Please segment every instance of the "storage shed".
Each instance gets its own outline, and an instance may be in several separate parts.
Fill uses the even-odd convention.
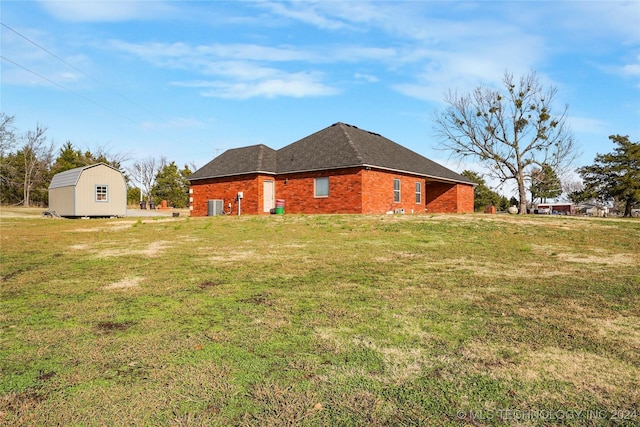
[[[100,217],[125,216],[127,205],[127,191],[125,178],[121,171],[104,163],[97,164],[76,168],[59,173],[54,176],[49,187],[49,210],[53,211],[62,217]]]

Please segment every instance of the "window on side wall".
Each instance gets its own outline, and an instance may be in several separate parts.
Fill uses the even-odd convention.
[[[96,185],[95,190],[95,201],[98,202],[108,202],[108,186],[104,185]]]
[[[422,202],[422,183],[420,182],[416,182],[416,204],[421,204]]]
[[[401,183],[400,179],[394,179],[394,203],[400,203],[401,201]]]
[[[323,177],[321,178],[315,178],[314,183],[315,190],[314,191],[314,195],[316,198],[329,197],[329,177]]]

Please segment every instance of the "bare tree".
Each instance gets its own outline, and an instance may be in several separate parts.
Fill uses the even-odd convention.
[[[119,152],[115,153],[111,152],[104,146],[96,146],[92,151],[88,150],[92,155],[96,162],[97,161],[103,162],[109,165],[118,169],[121,169],[123,163],[124,163],[131,159],[131,154],[128,152]]]
[[[146,197],[147,201],[149,201],[152,188],[154,187],[158,171],[162,169],[166,165],[167,161],[165,157],[161,157],[158,159],[151,157],[149,157],[143,160],[136,161],[128,170],[131,176],[132,180],[141,186],[142,192]]]
[[[489,166],[489,175],[503,183],[509,180],[516,180],[520,202],[519,213],[526,213],[527,202],[525,182],[533,166],[541,167],[545,164],[557,171],[565,170],[576,159],[577,151],[572,134],[566,123],[568,106],[560,114],[554,115],[551,110],[557,91],[555,87],[543,88],[535,72],[522,76],[517,83],[508,71],[503,78],[504,92],[480,86],[469,94],[459,95],[450,91],[445,98],[448,107],[436,116],[436,132],[442,141],[444,148],[460,159],[471,158],[478,159]]]
[[[4,113],[0,113],[0,201],[5,202],[6,200],[6,193],[12,185],[12,179],[15,175],[15,167],[7,161],[6,156],[13,148],[16,142],[16,138],[14,128],[13,126],[14,116],[9,116]]]
[[[24,161],[23,198],[23,206],[30,207],[31,191],[45,181],[52,161],[54,149],[52,143],[47,143],[45,135],[47,129],[38,123],[35,130],[27,131],[23,138],[24,144],[21,150]]]
[[[14,116],[9,116],[4,113],[0,113],[0,159],[4,158],[5,154],[11,151],[16,142],[16,139],[13,124]]]

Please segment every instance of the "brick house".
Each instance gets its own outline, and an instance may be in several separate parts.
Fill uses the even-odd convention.
[[[474,212],[474,182],[380,135],[343,123],[337,123],[278,150],[271,149],[263,144],[229,150],[212,160],[190,176],[190,208],[192,217],[219,214],[220,208],[231,214],[269,214],[275,208],[277,199],[284,201],[286,212],[312,214],[325,213],[381,214],[386,212],[403,213],[453,213]],[[212,211],[213,201],[217,206],[217,212]]]

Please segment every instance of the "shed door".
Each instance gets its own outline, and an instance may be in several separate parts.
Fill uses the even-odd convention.
[[[263,211],[266,213],[270,212],[271,209],[275,208],[274,187],[274,181],[266,180],[264,182],[264,196]]]

